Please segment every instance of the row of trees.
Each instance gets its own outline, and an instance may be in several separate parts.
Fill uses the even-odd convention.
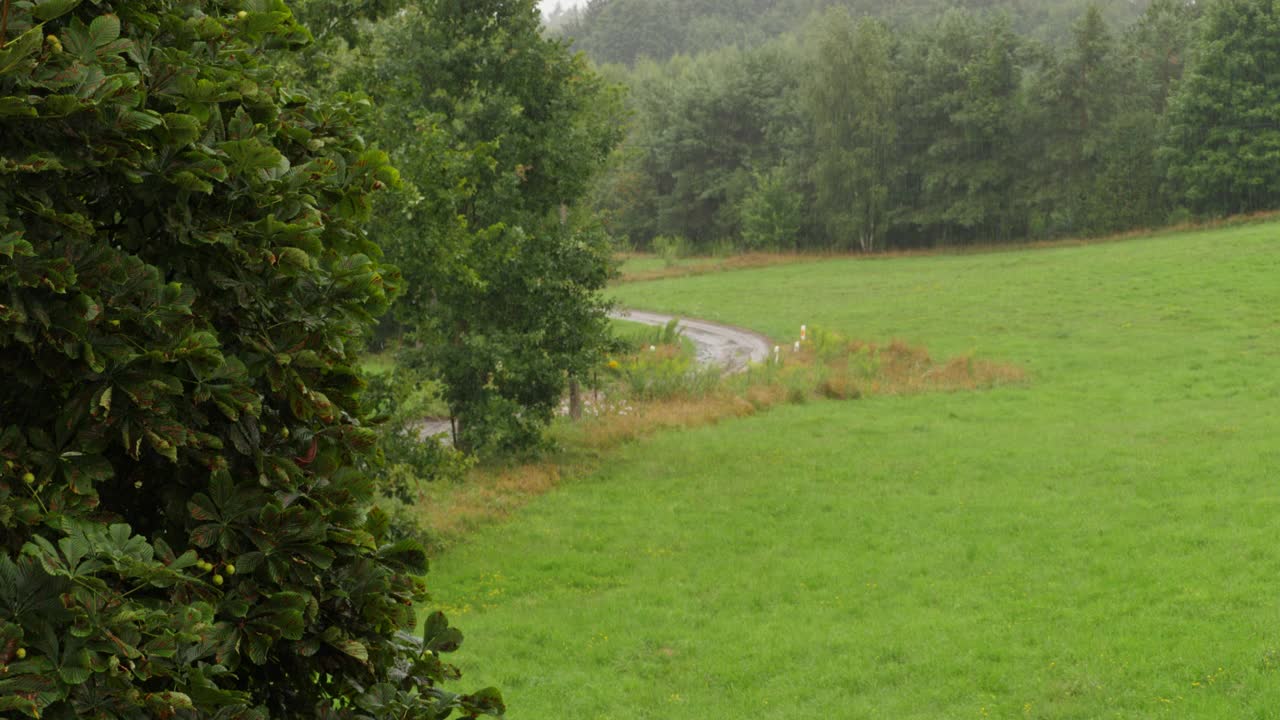
[[[842,10],[828,11],[804,33],[748,50],[733,49],[611,70],[632,87],[633,128],[596,199],[615,233],[642,245],[658,235],[682,235],[702,247],[725,241],[751,248],[861,248],[905,247],[1109,232],[1160,223],[1187,213],[1237,213],[1271,207],[1280,201],[1276,157],[1278,92],[1270,70],[1280,58],[1273,29],[1280,13],[1269,0],[1229,0],[1207,6],[1175,0],[1155,0],[1134,24],[1117,33],[1092,6],[1074,24],[1069,43],[1060,49],[1020,37],[1005,18],[952,10],[924,29],[901,32],[873,19],[855,20]]]

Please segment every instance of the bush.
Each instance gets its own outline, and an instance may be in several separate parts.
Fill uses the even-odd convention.
[[[745,247],[750,250],[764,250],[795,249],[799,233],[804,221],[805,198],[789,187],[786,169],[779,167],[764,173],[758,172],[754,175],[754,185],[741,204],[742,239]]]
[[[441,396],[441,383],[424,378],[414,369],[398,365],[387,371],[370,375],[363,399],[370,412],[375,413],[379,424],[382,461],[375,470],[379,488],[386,496],[407,504],[418,502],[422,497],[423,483],[437,481],[460,482],[476,460],[443,442],[428,441],[424,436],[423,421],[427,417],[447,415],[448,409]]]
[[[439,658],[461,640],[440,614],[430,617],[422,638],[406,636],[423,595],[424,554],[372,502],[376,488],[369,470],[375,433],[362,419],[356,402],[362,383],[354,360],[369,329],[395,292],[396,276],[362,232],[371,191],[396,182],[383,154],[362,147],[353,103],[318,104],[282,86],[263,60],[307,38],[280,0],[233,2],[132,0],[5,2],[7,33],[0,41],[0,374],[0,590],[0,716],[134,718],[432,718],[502,712],[501,699],[491,690],[460,697],[437,687],[458,674]]]
[[[724,259],[728,258],[738,253],[739,249],[730,238],[720,238],[711,244],[710,253],[714,258]]]
[[[671,267],[675,266],[681,258],[687,257],[692,252],[688,240],[680,236],[659,235],[652,239],[651,244],[654,252],[663,259],[666,266]]]

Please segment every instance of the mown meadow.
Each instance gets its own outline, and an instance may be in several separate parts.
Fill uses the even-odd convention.
[[[1021,366],[1028,380],[990,390],[786,404],[753,416],[630,443],[592,476],[569,481],[529,504],[508,522],[482,529],[434,561],[434,598],[468,634],[459,658],[469,683],[501,685],[514,718],[882,717],[887,718],[1280,718],[1280,369],[1280,224],[1262,223],[1093,245],[963,255],[827,260],[620,285],[612,291],[623,305],[721,320],[791,342],[802,323],[873,341],[901,339],[943,358],[960,354]]]

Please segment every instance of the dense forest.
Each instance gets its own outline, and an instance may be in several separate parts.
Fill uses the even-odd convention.
[[[1277,204],[1277,95],[1274,68],[1280,66],[1280,34],[1272,33],[1276,12],[1270,2],[1191,3],[1184,0],[1156,0],[1141,10],[1128,2],[1112,6],[1030,3],[947,8],[893,6],[898,14],[837,6],[819,9],[793,31],[797,3],[716,3],[717,11],[699,12],[701,4],[595,0],[569,25],[582,33],[577,43],[599,61],[636,62],[605,66],[605,73],[630,87],[631,133],[593,195],[613,234],[639,246],[769,249],[884,249],[1101,234],[1210,214],[1249,212]],[[650,27],[639,15],[623,24],[635,29],[629,45],[614,44],[606,30],[625,11],[674,22],[686,32],[653,31],[673,44],[637,49]],[[687,40],[704,27],[722,43]]]
[[[677,54],[692,55],[729,46],[751,47],[783,34],[801,31],[810,18],[830,8],[844,8],[852,17],[874,17],[899,30],[923,27],[953,8],[990,17],[1006,16],[1015,34],[1050,42],[1065,42],[1072,22],[1091,4],[1087,0],[591,0],[582,8],[553,6],[547,22],[553,32],[573,38],[576,49],[584,50],[595,62],[633,64],[644,57],[661,62]],[[1104,0],[1095,3],[1109,23],[1125,24],[1135,21],[1148,3],[1144,0]]]

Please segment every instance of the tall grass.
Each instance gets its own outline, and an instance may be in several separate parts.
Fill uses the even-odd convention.
[[[692,352],[693,346],[683,338],[683,333],[678,320],[674,318],[661,326],[656,326],[626,321],[613,321],[612,326],[615,337],[625,349],[631,352],[638,352],[651,346],[667,345],[672,346],[681,346]]]
[[[704,397],[718,390],[720,385],[721,371],[720,367],[699,365],[690,353],[680,352],[670,345],[652,346],[654,350],[637,352],[619,364],[616,371],[622,393],[631,401],[651,401],[678,398],[686,399]]]

